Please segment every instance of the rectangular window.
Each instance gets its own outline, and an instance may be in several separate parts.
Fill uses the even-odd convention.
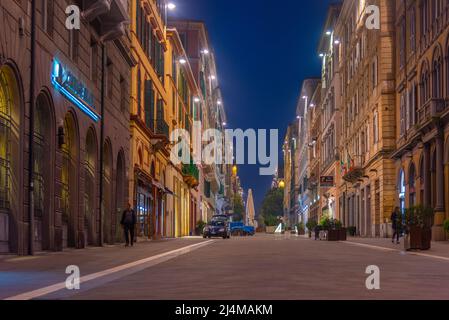
[[[372,81],[373,89],[377,87],[378,83],[378,59],[376,55],[372,64]]]
[[[379,141],[379,126],[378,111],[376,111],[374,112],[373,121],[373,140],[375,144]]]
[[[127,86],[128,88],[127,82],[123,76],[121,74],[120,79],[120,108],[122,112],[125,112],[127,109],[128,102],[127,91]]]
[[[93,40],[91,40],[90,53],[90,66],[91,76],[91,80],[96,84],[98,77],[99,70],[98,69],[98,47],[97,43]]]
[[[137,115],[140,119],[141,115],[141,102],[142,104],[141,97],[141,88],[142,90],[141,77],[140,71],[138,68],[137,75]]]
[[[79,50],[79,30],[73,29],[74,30],[69,30],[69,55],[72,60],[76,62],[77,60],[78,62]]]
[[[398,40],[399,42],[399,58],[400,68],[403,68],[405,65],[405,55],[406,27],[406,23],[405,19],[402,19],[400,27]]]
[[[414,53],[416,49],[416,13],[414,7],[411,11],[410,16],[410,47],[411,53]]]
[[[405,121],[406,121],[405,103],[404,94],[402,94],[400,100],[400,134],[402,137],[405,133]]]
[[[152,82],[151,80],[146,80],[145,83],[145,99],[144,103],[145,111],[145,123],[147,127],[154,131],[154,124],[155,102],[155,97]]]
[[[53,36],[54,26],[54,1],[52,0],[42,0],[41,15],[42,20],[41,23],[42,28],[49,36]]]
[[[109,59],[107,59],[106,74],[107,80],[106,84],[107,86],[107,92],[108,98],[112,99],[114,90],[113,91],[114,79],[114,67],[112,61]]]

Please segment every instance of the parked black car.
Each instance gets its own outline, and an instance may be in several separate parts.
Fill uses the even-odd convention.
[[[231,234],[230,233],[229,223],[225,221],[221,220],[214,220],[209,223],[206,226],[203,231],[203,238],[221,237],[224,239],[229,239]]]

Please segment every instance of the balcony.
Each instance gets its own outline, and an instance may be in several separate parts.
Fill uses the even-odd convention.
[[[190,188],[194,188],[198,186],[199,184],[199,170],[195,163],[194,165],[193,160],[192,160],[190,164],[183,164],[182,169],[182,173],[184,181]]]
[[[439,116],[439,112],[440,114],[445,108],[446,107],[444,99],[435,99],[433,98],[429,100],[418,110],[418,125],[422,125],[429,121],[430,120]]]
[[[89,5],[85,7],[82,13],[82,17],[96,28],[99,35],[101,36],[103,41],[116,39],[126,34],[125,27],[129,19],[126,1],[122,0],[99,0],[95,1],[91,1]]]
[[[167,140],[171,140],[170,139],[169,125],[162,119],[157,119],[156,122],[154,130],[155,135],[162,136],[166,138]]]
[[[343,179],[344,180],[347,182],[351,183],[355,183],[362,179],[364,175],[364,171],[362,167],[358,166],[355,166],[351,168],[344,174]]]

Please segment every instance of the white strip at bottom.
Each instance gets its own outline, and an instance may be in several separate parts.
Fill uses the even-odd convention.
[[[396,249],[378,246],[354,242],[346,241],[342,241],[341,243],[349,244],[351,245],[369,248],[377,250],[393,252],[403,252],[408,255],[411,255],[424,257],[436,259],[438,260],[449,261],[449,257],[446,257],[428,254],[417,252],[406,252],[403,250]]]
[[[166,261],[188,253],[199,248],[210,244],[214,242],[214,240],[207,241],[188,246],[160,254],[136,261],[112,268],[88,275],[84,276],[80,278],[80,284],[84,283],[110,275],[118,272],[137,267],[150,262],[154,262],[152,266]],[[10,297],[3,299],[6,300],[28,300],[38,298],[67,288],[65,282],[61,282],[56,284]]]

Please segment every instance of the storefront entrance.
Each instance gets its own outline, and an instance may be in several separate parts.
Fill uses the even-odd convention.
[[[151,213],[152,203],[152,197],[150,193],[146,190],[141,187],[138,187],[137,194],[136,212],[137,216],[137,236],[142,237],[149,238],[150,236]]]

